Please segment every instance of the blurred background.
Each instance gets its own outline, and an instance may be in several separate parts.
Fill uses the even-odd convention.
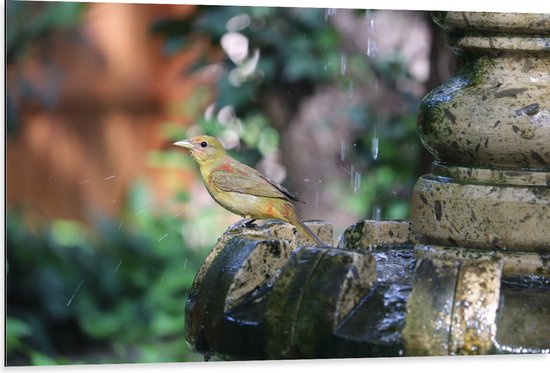
[[[418,176],[429,171],[431,158],[422,147],[416,133],[416,114],[421,97],[450,76],[456,61],[443,44],[443,35],[426,12],[402,11],[133,4],[9,1],[6,5],[6,317],[7,365],[27,365],[197,361],[203,357],[190,351],[184,340],[184,307],[188,291],[198,267],[228,225],[240,219],[214,203],[200,181],[196,166],[185,152],[170,145],[175,141],[201,133],[218,136],[234,157],[258,169],[300,196],[307,203],[298,205],[303,220],[322,219],[334,224],[336,238],[348,226],[362,219],[409,219],[411,191]]]

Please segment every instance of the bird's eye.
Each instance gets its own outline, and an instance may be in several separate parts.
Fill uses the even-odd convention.
[[[203,147],[203,148],[207,147],[208,143],[207,145],[207,142],[204,141],[200,143],[201,147]]]

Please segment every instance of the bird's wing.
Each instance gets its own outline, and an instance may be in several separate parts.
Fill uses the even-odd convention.
[[[247,166],[239,165],[237,170],[242,172],[234,172],[221,168],[212,172],[210,176],[211,182],[219,189],[230,192],[234,192],[253,195],[266,197],[279,198],[289,200],[299,201],[298,197],[287,190],[279,184],[266,176]]]

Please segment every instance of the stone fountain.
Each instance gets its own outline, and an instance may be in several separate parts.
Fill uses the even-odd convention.
[[[435,12],[432,19],[447,32],[449,46],[461,58],[461,67],[447,83],[426,95],[417,116],[420,135],[424,144],[435,157],[431,174],[420,177],[414,189],[411,221],[361,221],[345,230],[335,249],[331,224],[322,221],[306,222],[328,246],[315,248],[290,225],[270,220],[260,227],[228,230],[218,241],[197,274],[186,306],[187,341],[199,352],[227,359],[272,359],[519,353],[550,353],[550,14]]]

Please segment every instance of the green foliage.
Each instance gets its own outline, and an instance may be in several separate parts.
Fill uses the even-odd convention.
[[[55,364],[74,363],[151,362],[183,361],[197,358],[189,351],[184,339],[184,305],[194,276],[209,248],[191,248],[182,237],[182,229],[187,223],[163,211],[155,211],[147,204],[148,194],[146,189],[138,184],[134,189],[124,219],[119,222],[99,219],[94,232],[76,221],[56,220],[38,234],[31,234],[15,212],[9,211],[7,223],[7,252],[10,269],[7,278],[8,297],[7,328],[8,364]],[[68,360],[67,355],[78,358]]]
[[[218,86],[218,106],[232,105],[239,116],[257,115],[262,97],[269,91],[287,91],[297,86],[302,91],[310,92],[314,86],[330,81],[339,67],[341,41],[339,35],[331,24],[325,21],[323,9],[286,8],[282,7],[265,8],[257,7],[203,7],[195,22],[195,31],[208,35],[214,44],[219,44],[221,38],[227,31],[225,25],[231,18],[244,13],[251,17],[250,26],[240,31],[249,41],[250,49],[260,49],[261,57],[257,68],[259,76],[236,87],[230,83],[228,78],[229,70],[235,66],[230,60],[225,61],[228,72],[220,80]]]

